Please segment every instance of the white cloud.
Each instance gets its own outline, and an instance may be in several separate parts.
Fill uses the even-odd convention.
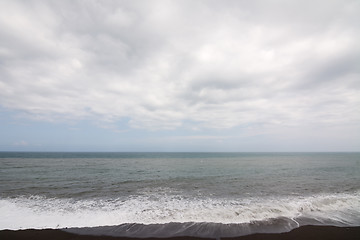
[[[360,80],[360,31],[358,26],[360,5],[358,1],[340,1],[331,1],[141,1],[63,1],[53,2],[31,1],[1,1],[0,6],[0,103],[3,107],[23,111],[35,118],[50,120],[93,118],[107,122],[115,122],[124,118],[129,119],[129,126],[134,128],[159,129],[174,129],[192,123],[191,128],[228,128],[250,124],[287,126],[352,124],[359,130]]]
[[[22,141],[15,142],[14,145],[17,146],[28,146],[29,145],[27,141],[21,140]]]

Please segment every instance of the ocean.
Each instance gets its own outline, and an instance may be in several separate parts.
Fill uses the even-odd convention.
[[[254,233],[289,231],[300,226],[311,225],[360,226],[360,153],[92,153],[0,152],[0,230],[35,229],[56,228],[75,233],[101,235],[136,237],[164,237],[183,236],[206,237],[224,237],[239,236]]]

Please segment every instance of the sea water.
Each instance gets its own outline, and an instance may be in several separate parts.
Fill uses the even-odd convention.
[[[345,226],[360,226],[360,153],[50,153],[0,152],[0,229],[59,228],[78,233],[136,237],[164,237],[179,236],[222,237],[237,236],[260,232],[283,232],[306,224]]]

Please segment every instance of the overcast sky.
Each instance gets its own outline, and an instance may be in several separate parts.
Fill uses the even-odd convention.
[[[0,8],[0,150],[65,151],[360,151],[360,0],[251,1],[224,0],[212,1],[191,0],[101,1],[27,1],[1,0]]]

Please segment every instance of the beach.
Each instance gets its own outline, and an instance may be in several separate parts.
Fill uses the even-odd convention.
[[[52,1],[0,0],[0,240],[156,240],[197,240],[348,239],[360,240],[360,110],[360,0],[268,1],[142,0],[78,0]]]
[[[0,161],[3,166],[0,170],[0,221],[1,239],[137,239],[141,238],[154,239],[192,239],[265,239],[358,239],[360,223],[360,153],[354,153],[24,153],[0,153]]]
[[[316,240],[334,240],[338,239],[345,240],[358,240],[360,236],[360,227],[345,227],[323,226],[304,226],[285,233],[279,233],[273,234],[269,233],[265,234],[253,234],[245,236],[229,238],[219,238],[222,240],[295,240],[299,239]],[[6,240],[27,240],[29,239],[46,240],[50,239],[55,240],[126,240],[145,239],[143,238],[133,238],[119,237],[101,236],[79,235],[66,232],[61,230],[46,229],[44,230],[18,230],[14,231],[8,230],[4,230],[0,231],[0,238]],[[195,239],[209,240],[214,238],[183,237],[182,237],[175,237],[171,238],[144,238],[148,240],[197,240]]]

